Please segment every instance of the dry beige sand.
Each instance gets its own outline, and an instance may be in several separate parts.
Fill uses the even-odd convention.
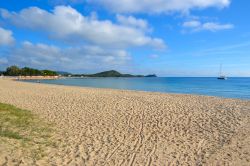
[[[18,82],[0,79],[0,102],[12,104],[20,108],[27,109],[38,115],[48,121],[55,123],[58,133],[55,140],[60,144],[57,149],[48,149],[48,155],[41,159],[32,162],[41,165],[157,165],[250,165],[250,100],[243,100],[225,99],[214,97],[209,97],[190,95],[180,95],[142,92],[102,89],[86,88],[39,84]],[[0,151],[1,161],[8,165],[18,162],[28,166],[28,161],[20,161],[22,154],[8,153],[3,150]]]

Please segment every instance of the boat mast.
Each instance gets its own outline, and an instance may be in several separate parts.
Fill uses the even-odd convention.
[[[220,69],[219,76],[222,76],[222,64],[220,62]]]

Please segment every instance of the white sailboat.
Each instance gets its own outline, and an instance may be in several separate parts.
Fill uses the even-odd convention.
[[[222,64],[220,64],[220,70],[219,77],[217,77],[217,79],[224,80],[228,79],[227,78],[226,76],[222,74]]]

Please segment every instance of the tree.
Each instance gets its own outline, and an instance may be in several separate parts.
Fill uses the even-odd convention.
[[[57,72],[49,70],[42,70],[41,72],[43,76],[54,76],[58,75]]]
[[[26,76],[41,76],[42,74],[43,73],[39,70],[31,68],[25,67],[21,69],[21,75]]]
[[[21,74],[21,72],[20,68],[19,68],[16,66],[11,66],[7,68],[5,74],[9,76],[17,76]]]
[[[8,67],[4,73],[5,75],[10,76],[54,76],[58,75],[57,72],[49,70],[40,70],[27,67],[25,67],[21,69],[16,66],[12,66]]]

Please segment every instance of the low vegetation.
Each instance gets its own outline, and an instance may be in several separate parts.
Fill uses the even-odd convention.
[[[93,74],[73,74],[66,72],[60,71],[44,70],[40,70],[27,67],[21,68],[20,68],[16,66],[11,66],[7,68],[6,71],[0,71],[0,75],[3,74],[6,76],[58,76],[56,75],[64,76],[83,77],[158,77],[154,74],[148,75],[137,75],[127,74],[123,74],[117,71],[113,70],[106,71]]]
[[[50,125],[44,122],[36,116],[29,111],[20,109],[15,107],[11,105],[5,104],[0,103],[0,149],[4,149],[5,153],[11,155],[15,155],[14,153],[20,152],[27,154],[27,157],[35,160],[40,158],[46,155],[45,150],[48,147],[56,147],[56,145],[51,138],[54,130]]]
[[[119,72],[114,70],[109,70],[111,71],[106,71],[98,73],[92,74],[82,74],[74,75],[72,76],[79,77],[81,76],[86,77],[157,77],[157,76],[153,74],[154,75],[145,75],[147,76],[141,75],[137,75],[127,74],[123,74]]]
[[[57,72],[49,70],[40,70],[27,67],[21,68],[20,68],[16,66],[11,66],[7,68],[5,72],[3,72],[4,75],[9,76],[21,76],[19,75],[24,76],[54,76],[58,75]]]

